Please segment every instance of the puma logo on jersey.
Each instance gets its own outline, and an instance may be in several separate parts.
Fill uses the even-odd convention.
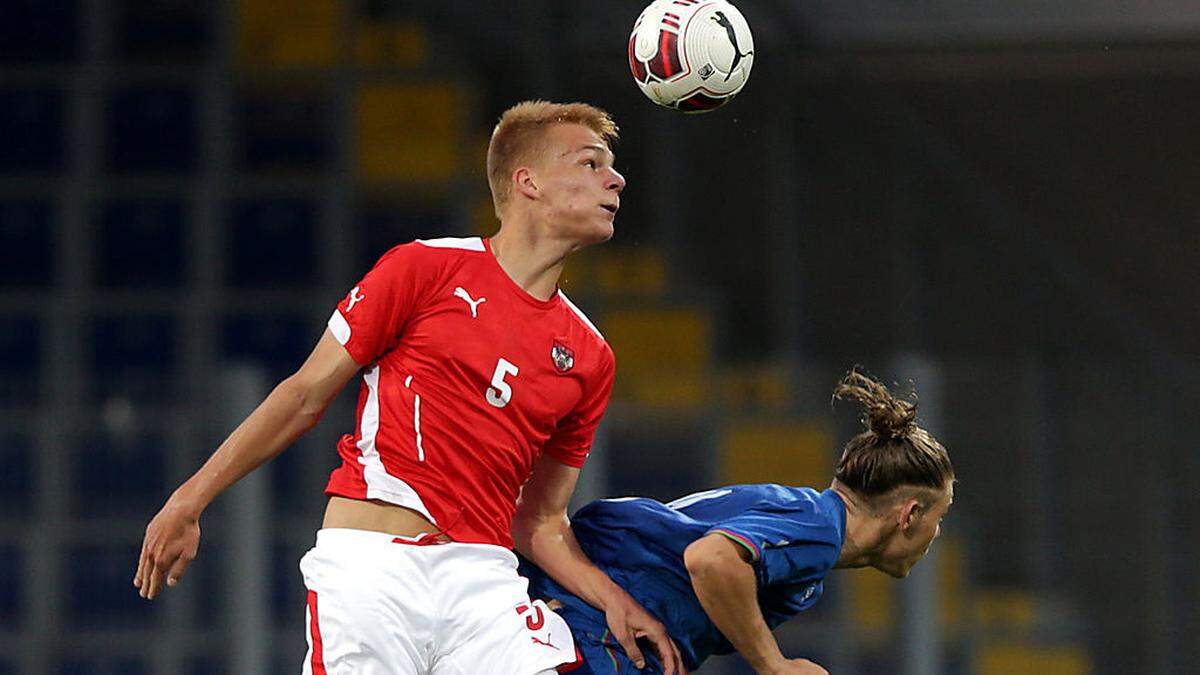
[[[348,303],[346,311],[350,312],[356,303],[364,299],[365,296],[359,293],[360,287],[356,286],[351,291],[348,297]]]
[[[550,641],[551,635],[552,634],[548,633],[546,642],[541,640],[535,636],[531,636],[531,641],[537,644],[549,647],[553,649],[558,649]]]
[[[454,296],[463,299],[470,307],[472,317],[477,319],[477,309],[480,304],[486,301],[486,297],[481,297],[477,300],[472,299],[468,292],[460,286],[454,289]]]

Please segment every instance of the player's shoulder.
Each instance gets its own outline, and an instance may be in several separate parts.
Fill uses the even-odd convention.
[[[462,262],[466,258],[486,251],[480,237],[446,237],[433,239],[419,239],[396,245],[383,254],[375,265],[381,269],[407,273],[436,270]]]

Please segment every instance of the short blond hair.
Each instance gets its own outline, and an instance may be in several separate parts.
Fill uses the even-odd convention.
[[[554,103],[542,100],[532,100],[516,104],[503,113],[492,134],[487,153],[487,173],[497,218],[511,195],[511,175],[517,166],[534,158],[542,150],[545,131],[555,124],[580,124],[597,133],[609,147],[618,136],[618,128],[608,112],[586,103]]]

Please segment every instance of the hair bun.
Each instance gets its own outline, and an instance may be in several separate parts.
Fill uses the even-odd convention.
[[[874,379],[859,372],[855,369],[848,373],[834,390],[834,399],[850,399],[859,402],[865,408],[862,420],[869,431],[882,440],[888,441],[904,437],[917,428],[916,421],[917,403],[913,400],[907,400],[894,397],[886,386]]]

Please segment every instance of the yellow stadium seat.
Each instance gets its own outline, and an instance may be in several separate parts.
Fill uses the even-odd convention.
[[[666,308],[628,308],[605,315],[602,329],[616,356],[620,375],[617,379],[650,376],[691,375],[708,371],[712,358],[712,318],[705,310],[688,307]]]
[[[799,420],[760,421],[743,422],[732,425],[723,432],[719,444],[720,462],[722,482],[735,483],[773,482],[822,488],[827,486],[832,475],[832,460],[833,437],[827,425]]]
[[[236,4],[236,60],[239,65],[250,67],[307,67],[332,65],[338,61],[338,48],[347,4],[338,0],[298,0],[286,3],[269,0],[239,0]]]
[[[896,604],[897,602],[895,580],[871,568],[839,570],[837,582],[846,594],[850,612],[858,632],[858,638],[866,646],[878,646],[887,642],[891,637],[895,627]]]
[[[985,643],[978,651],[975,672],[979,675],[1087,675],[1093,672],[1093,665],[1089,655],[1085,649],[1076,645],[1044,646],[1015,642]]]
[[[463,172],[468,97],[462,87],[452,82],[427,82],[367,84],[360,88],[356,101],[357,156],[360,176],[367,181],[405,182],[424,185],[444,183],[458,178]]]
[[[981,629],[1011,633],[1019,633],[1027,631],[1032,628],[1037,614],[1036,601],[1029,592],[1019,589],[982,589],[975,593],[973,604],[975,622]]]
[[[359,24],[355,36],[355,60],[358,65],[367,67],[414,68],[424,64],[429,52],[429,39],[424,26],[414,21],[390,21]]]

